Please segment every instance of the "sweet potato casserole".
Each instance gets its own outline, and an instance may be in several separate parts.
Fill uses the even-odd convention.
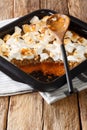
[[[52,74],[56,76],[60,76],[64,74],[65,73],[62,55],[60,46],[61,45],[57,43],[59,42],[55,35],[55,34],[52,33],[50,29],[47,28],[46,23],[46,22],[49,17],[50,16],[46,16],[41,19],[40,19],[36,16],[35,16],[31,19],[30,24],[24,24],[21,29],[19,26],[15,26],[15,29],[13,34],[8,34],[3,37],[3,39],[0,39],[0,55],[27,73],[30,73],[34,71],[40,71],[44,73],[44,75],[47,74]],[[74,32],[68,30],[65,35],[64,39],[64,43],[67,55],[68,61],[70,68],[72,68],[74,67],[83,61],[87,58],[87,39],[84,38],[80,36]]]

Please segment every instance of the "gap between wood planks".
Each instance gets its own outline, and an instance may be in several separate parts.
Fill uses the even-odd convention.
[[[77,91],[77,99],[78,105],[77,103],[78,106],[78,110],[79,120],[80,124],[79,122],[80,126],[80,130],[82,130],[82,126],[81,115],[80,108],[79,97],[79,93]]]
[[[6,130],[7,130],[8,122],[8,117],[10,104],[10,95],[8,98],[8,107],[6,119]]]

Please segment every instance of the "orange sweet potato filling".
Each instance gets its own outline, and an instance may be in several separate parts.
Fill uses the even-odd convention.
[[[20,69],[27,73],[32,73],[34,71],[42,71],[44,75],[48,74],[52,74],[56,76],[62,76],[65,72],[64,66],[63,63],[57,63],[47,62],[45,63],[44,61],[43,63],[31,64],[24,66],[20,66]]]

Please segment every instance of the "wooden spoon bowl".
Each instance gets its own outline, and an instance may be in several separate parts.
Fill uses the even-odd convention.
[[[49,29],[53,31],[60,39],[62,42],[65,34],[65,32],[66,32],[70,22],[70,18],[68,16],[59,14],[55,14],[51,16],[50,16],[47,21],[46,23]]]

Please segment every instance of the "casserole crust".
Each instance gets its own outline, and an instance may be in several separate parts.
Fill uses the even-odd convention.
[[[34,71],[42,71],[44,75],[48,74],[52,74],[56,76],[60,76],[64,74],[65,72],[64,67],[61,50],[59,42],[55,35],[47,28],[46,23],[46,22],[49,17],[50,16],[46,16],[41,19],[40,19],[36,16],[35,16],[31,19],[30,24],[24,24],[21,28],[17,26],[15,28],[14,33],[10,35],[10,34],[5,35],[3,39],[0,39],[0,55],[27,73],[31,73]],[[83,61],[87,58],[87,39],[84,38],[80,36],[74,32],[68,30],[65,35],[64,39],[64,43],[67,55],[69,65],[70,69],[71,69],[82,62]]]

